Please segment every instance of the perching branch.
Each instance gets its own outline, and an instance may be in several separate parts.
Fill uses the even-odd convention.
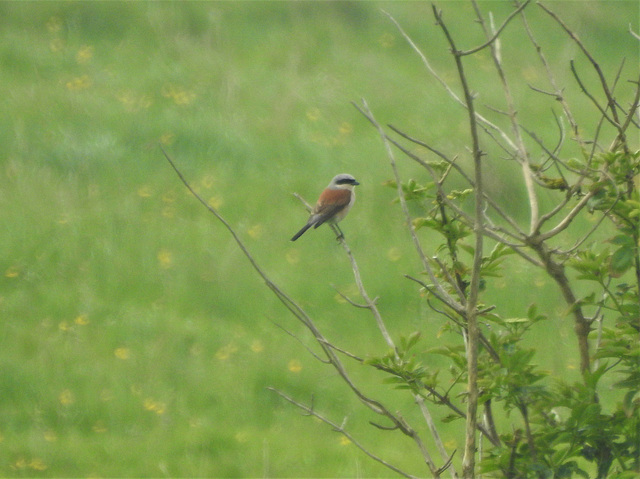
[[[302,308],[272,281],[266,273],[258,264],[233,228],[216,209],[207,203],[193,188],[182,174],[166,151],[160,146],[164,155],[182,182],[196,199],[208,209],[226,228],[231,234],[240,249],[247,258],[254,269],[265,282],[268,287],[285,306],[313,335],[316,341],[326,356],[328,361],[348,387],[363,404],[375,413],[388,419],[400,431],[414,440],[420,451],[432,475],[436,478],[438,469],[431,459],[419,435],[402,417],[393,413],[380,402],[364,394],[360,388],[355,384],[329,341],[324,337],[311,318]]]

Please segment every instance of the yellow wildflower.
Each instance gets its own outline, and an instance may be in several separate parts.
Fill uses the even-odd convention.
[[[342,122],[339,128],[339,133],[344,136],[349,134],[353,132],[353,127],[350,123],[346,122]]]
[[[288,366],[288,370],[294,373],[299,373],[302,369],[302,364],[299,360],[295,359],[293,359],[289,361]]]
[[[148,185],[144,185],[140,187],[139,187],[137,191],[138,196],[142,198],[147,198],[153,196],[153,189]]]
[[[93,57],[94,49],[92,46],[82,46],[76,55],[76,59],[77,63],[81,64],[85,64],[89,62],[92,58]]]
[[[50,17],[46,24],[46,26],[47,30],[51,33],[56,33],[60,31],[62,27],[62,20],[57,16],[53,16],[51,17]]]
[[[127,360],[131,357],[130,349],[125,347],[119,347],[114,350],[114,356],[119,359],[123,360]]]
[[[288,263],[292,265],[297,264],[300,260],[300,251],[297,249],[291,249],[286,253],[285,258]]]
[[[165,134],[161,135],[159,140],[162,145],[170,145],[174,142],[175,136],[175,134],[171,133],[163,133]]]
[[[379,39],[379,44],[384,48],[390,48],[394,45],[395,41],[395,37],[392,34],[388,33],[383,33]]]
[[[165,414],[166,410],[166,405],[162,402],[157,401],[151,398],[146,398],[143,403],[143,406],[145,410],[153,412],[159,415]]]
[[[171,252],[165,249],[163,249],[158,252],[157,257],[158,260],[160,264],[160,267],[164,269],[168,269],[172,267],[173,263],[173,256]]]
[[[10,266],[5,272],[5,277],[10,278],[14,278],[19,276],[19,270],[17,266]]]
[[[73,392],[68,389],[62,391],[59,395],[58,399],[61,405],[65,406],[66,407],[71,405],[75,402],[75,398]]]
[[[402,256],[401,250],[400,249],[396,247],[391,247],[387,252],[387,256],[389,260],[394,262],[399,260]]]
[[[93,425],[92,430],[97,433],[103,433],[107,431],[107,429],[104,423],[104,422],[99,420]]]
[[[214,196],[209,199],[208,203],[212,208],[217,209],[221,207],[224,202],[222,198],[219,196]]]
[[[66,83],[66,88],[71,91],[78,91],[82,90],[87,89],[92,86],[92,81],[88,75],[82,75],[82,76],[74,78]]]
[[[226,360],[230,358],[233,353],[237,352],[237,348],[238,349],[236,345],[232,343],[229,344],[222,347],[216,352],[215,357],[220,360]]]
[[[321,113],[319,109],[315,107],[310,109],[306,111],[306,116],[309,121],[316,121],[321,117]]]
[[[248,233],[251,238],[256,239],[260,238],[262,236],[263,228],[261,224],[257,224],[248,229]]]

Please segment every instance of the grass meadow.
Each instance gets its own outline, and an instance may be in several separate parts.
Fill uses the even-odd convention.
[[[426,471],[401,434],[369,427],[370,417],[330,370],[319,363],[278,324],[308,343],[310,338],[255,275],[225,229],[185,190],[157,147],[162,143],[200,194],[220,210],[275,281],[306,308],[328,337],[358,354],[384,354],[385,345],[368,314],[345,303],[333,287],[357,299],[350,265],[328,228],[319,228],[292,244],[288,239],[306,222],[306,212],[292,194],[296,191],[311,201],[336,173],[349,172],[361,182],[355,207],[342,227],[360,266],[370,296],[380,296],[379,306],[395,339],[420,329],[426,348],[437,344],[442,323],[403,274],[421,272],[392,189],[382,186],[393,175],[376,131],[349,103],[365,97],[381,123],[393,123],[453,155],[467,155],[466,113],[452,102],[380,9],[390,12],[420,46],[445,79],[456,85],[453,63],[427,2],[0,2],[0,95],[4,105],[0,123],[0,322],[0,477],[388,477],[390,472],[365,457],[355,446],[265,389],[272,385],[315,407],[339,423],[346,415],[352,432],[388,460],[420,474]],[[545,275],[523,264],[488,285],[485,298],[516,314],[535,301],[554,321],[535,331],[540,363],[560,374],[576,375],[575,344],[565,306]],[[549,2],[581,36],[611,78],[624,57],[637,78],[638,45],[627,32],[638,25],[637,2],[596,2]],[[516,20],[505,32],[504,51],[524,120],[535,123],[542,135],[554,131],[551,107],[525,85],[544,84],[544,75]],[[587,64],[575,45],[533,4],[529,18],[586,128],[598,121],[586,99],[579,94],[567,63],[572,58],[587,72]],[[483,37],[468,3],[441,1],[447,23],[464,49],[481,43]],[[490,186],[520,219],[527,221],[522,185],[513,182],[506,162],[497,162],[489,168]],[[470,62],[470,81],[489,103],[500,97],[488,55]],[[380,396],[413,419],[411,399],[398,390]],[[371,391],[387,387],[375,373],[354,366],[354,375]],[[454,448],[464,440],[456,423],[441,425],[446,444]],[[510,2],[480,2],[499,22],[511,11]],[[402,177],[425,181],[425,172],[402,158],[400,166]]]

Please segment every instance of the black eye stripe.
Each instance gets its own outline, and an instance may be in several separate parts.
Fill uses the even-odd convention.
[[[337,181],[336,184],[340,185],[345,184],[354,184],[357,182],[353,179],[341,179]]]

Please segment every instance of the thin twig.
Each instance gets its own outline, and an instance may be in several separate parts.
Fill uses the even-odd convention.
[[[350,261],[355,281],[361,295],[365,302],[367,310],[369,309],[375,320],[378,328],[389,348],[395,351],[396,349],[394,342],[389,333],[376,304],[377,301],[370,298],[363,284],[359,268],[350,248],[345,240],[344,236],[339,236],[338,239],[346,253]]]
[[[455,161],[450,159],[444,154],[435,149],[426,143],[413,137],[392,125],[389,125],[390,128],[404,138],[414,143],[424,147],[435,153],[455,169],[473,189],[475,186],[475,182]],[[516,221],[512,218],[485,192],[484,197],[487,202],[498,214],[502,218],[514,229],[515,233],[512,233],[507,230],[500,231],[516,239],[521,240],[526,234],[522,231]],[[433,171],[430,165],[414,153],[409,150],[393,139],[385,135],[385,138],[409,157],[427,169],[433,175]],[[446,193],[443,198],[447,205],[453,209],[457,214],[465,218],[471,223],[471,217],[462,210],[457,207],[453,202],[448,201]]]
[[[533,233],[537,228],[539,213],[539,204],[534,185],[528,152],[523,140],[519,125],[517,119],[517,113],[509,84],[499,56],[496,51],[494,42],[490,41],[491,51],[495,67],[501,82],[508,110],[506,113],[511,123],[511,130],[516,146],[516,150],[517,154],[516,159],[520,163],[526,191],[529,202],[530,219],[529,234]],[[487,28],[476,0],[472,0],[476,15],[487,37],[489,37],[491,33]],[[523,3],[515,10],[510,18],[512,18],[520,12],[529,2],[528,0]],[[497,32],[492,38],[497,38]]]
[[[411,47],[420,57],[423,63],[429,72],[442,86],[449,95],[453,98],[455,102],[467,109],[467,106],[463,100],[453,91],[442,77],[436,72],[420,49],[402,28],[392,15],[383,10],[382,13],[386,15],[394,24],[400,33]],[[480,114],[476,112],[475,115],[477,115],[478,121],[490,129],[497,132],[509,146],[512,150],[516,150],[514,143],[504,131],[496,125]]]
[[[486,42],[476,47],[469,50],[459,52],[458,54],[461,56],[465,56],[470,55],[476,53],[489,46],[494,44],[494,43],[498,38],[501,33],[511,20],[527,6],[530,2],[530,0],[526,0],[525,2],[519,5],[517,9],[512,12],[505,20],[503,23]]]
[[[464,306],[454,299],[443,287],[437,280],[436,276],[427,259],[416,233],[401,185],[402,185],[396,165],[395,158],[387,140],[387,136],[379,123],[376,121],[365,100],[363,98],[361,108],[358,104],[352,103],[372,124],[378,131],[383,141],[390,162],[393,170],[397,188],[397,194],[401,204],[402,210],[408,224],[410,233],[416,250],[421,260],[423,266],[438,292],[438,296],[444,301],[453,309],[460,312],[464,310]]]
[[[284,332],[302,345],[307,351],[310,354],[317,360],[325,364],[330,364],[330,361],[322,358],[318,355],[308,346],[296,335],[287,329],[283,326],[274,321],[270,320],[272,324],[273,324]],[[336,349],[338,348],[333,348]]]
[[[418,477],[407,473],[398,467],[391,464],[380,457],[373,453],[361,443],[350,433],[344,428],[344,424],[340,425],[320,414],[313,408],[297,401],[285,394],[279,390],[269,386],[267,389],[274,392],[290,403],[303,410],[307,414],[316,418],[328,425],[332,427],[333,430],[343,435],[344,436],[369,457],[391,470],[404,477],[412,479],[416,479]]]
[[[335,285],[331,285],[332,287],[340,297],[353,306],[357,308],[365,309],[369,309],[370,305],[366,303],[365,304],[357,303],[347,296],[340,291],[338,289]],[[372,301],[375,305],[377,303],[378,297],[377,297],[372,300]]]
[[[592,65],[599,78],[602,89],[607,99],[607,108],[611,110],[612,119],[609,121],[618,129],[622,145],[625,153],[629,153],[628,147],[624,130],[621,129],[615,99],[613,98],[612,89],[609,87],[605,77],[599,65],[578,37],[556,14],[543,4],[539,2],[537,4],[558,23],[579,47]]]

